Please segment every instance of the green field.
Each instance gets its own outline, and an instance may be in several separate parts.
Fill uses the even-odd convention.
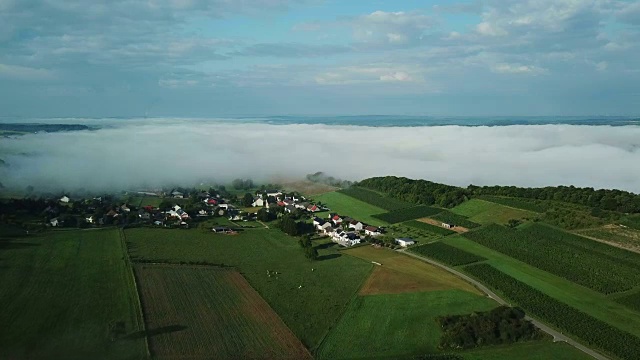
[[[0,325],[0,359],[45,358],[83,359],[98,358],[139,359],[146,357],[146,347],[144,339],[139,337],[125,338],[142,330],[142,326],[132,274],[124,259],[125,254],[117,230],[90,230],[57,232],[11,240],[0,239]],[[124,322],[124,334],[113,341],[110,324]]]
[[[502,224],[506,224],[511,219],[517,219],[521,220],[526,218],[530,219],[535,218],[538,214],[533,212],[514,208],[478,199],[471,199],[449,210],[452,212],[459,215],[465,216],[471,221],[481,224],[497,223]]]
[[[438,291],[398,294],[359,296],[351,303],[347,312],[323,343],[317,354],[318,359],[365,358],[374,355],[378,357],[397,357],[423,354],[436,353],[441,331],[435,320],[436,316],[455,314],[464,314],[476,311],[486,311],[496,307],[496,303],[491,299],[459,290]]]
[[[343,216],[347,216],[371,225],[379,226],[383,226],[387,224],[385,221],[371,217],[375,214],[385,213],[384,209],[380,208],[338,192],[330,192],[324,194],[315,196],[313,200],[321,202],[330,208],[332,213],[333,212],[337,213]]]
[[[640,314],[627,308],[605,295],[539,269],[512,258],[460,236],[451,236],[441,240],[442,242],[462,249],[488,259],[487,263],[507,274],[527,284],[536,289],[594,317],[640,337]]]
[[[549,203],[542,200],[520,198],[508,197],[486,195],[482,195],[477,198],[479,199],[495,203],[504,205],[509,207],[538,213],[542,213],[549,209],[550,205]]]
[[[608,225],[602,227],[575,231],[577,234],[593,238],[612,243],[618,246],[633,250],[640,250],[640,231],[633,228],[616,225]]]
[[[461,353],[465,360],[484,360],[488,359],[495,360],[513,360],[517,359],[538,360],[589,360],[593,358],[568,344],[563,342],[543,341],[536,341],[534,342],[529,342],[512,344],[507,346],[497,346],[479,349]]]
[[[401,209],[387,212],[385,213],[374,215],[374,217],[383,221],[393,224],[407,221],[430,216],[440,213],[442,209],[432,207],[424,205],[414,206],[415,207]]]
[[[455,266],[463,265],[486,260],[487,259],[439,241],[428,244],[412,247],[410,251],[420,255],[432,258],[444,264]]]
[[[481,225],[470,220],[465,216],[454,213],[450,211],[445,210],[429,218],[439,221],[470,229],[475,228]]]
[[[439,226],[438,226],[415,220],[411,220],[403,223],[402,224],[438,235],[442,236],[446,236],[451,235],[457,233],[453,231]]]
[[[386,227],[386,235],[395,238],[404,237],[408,237],[413,239],[417,241],[417,243],[427,243],[433,241],[443,236],[432,232],[428,231],[411,226],[406,226],[404,222],[399,224],[396,224]]]
[[[243,358],[311,359],[311,355],[278,316],[237,271],[205,266],[157,265],[136,265],[136,271],[147,327],[147,333],[152,334],[149,338],[150,349],[154,359],[209,359],[213,353],[219,359]]]
[[[339,192],[354,198],[384,209],[388,211],[391,211],[414,206],[416,205],[385,196],[383,196],[378,193],[374,191],[359,187],[354,186],[346,189],[339,190]]]
[[[126,229],[127,240],[131,244],[130,253],[134,259],[158,260],[178,262],[182,261],[205,262],[235,266],[308,348],[313,349],[320,341],[325,334],[338,320],[349,303],[371,271],[372,264],[350,256],[342,255],[335,250],[336,244],[315,240],[313,244],[319,247],[320,261],[311,262],[305,258],[296,238],[290,237],[275,229],[250,229],[233,236],[217,235],[199,230],[175,231],[159,229],[138,229]],[[268,277],[267,270],[279,273]]]

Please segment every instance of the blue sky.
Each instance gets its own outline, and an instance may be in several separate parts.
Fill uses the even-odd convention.
[[[200,117],[295,114],[304,115],[401,114],[430,115],[640,115],[640,10],[640,1],[592,0],[380,1],[292,0],[128,0],[100,1],[66,0],[0,0],[0,116],[165,116]]]

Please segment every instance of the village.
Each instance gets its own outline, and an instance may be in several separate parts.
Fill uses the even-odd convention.
[[[65,195],[57,199],[57,205],[49,204],[43,211],[48,216],[47,227],[94,227],[114,225],[127,226],[145,225],[166,228],[175,228],[188,229],[209,218],[225,218],[229,220],[227,225],[212,226],[211,231],[218,234],[232,234],[244,227],[246,222],[269,222],[288,216],[300,222],[311,223],[316,234],[325,237],[344,247],[350,247],[386,234],[384,228],[371,225],[345,215],[331,212],[325,205],[314,202],[295,192],[287,193],[283,191],[268,189],[255,191],[249,200],[247,195],[242,199],[210,189],[206,191],[191,191],[172,189],[161,194],[147,191],[138,191],[133,194],[150,197],[162,195],[162,202],[157,206],[147,205],[135,206],[104,197],[98,197],[73,201]],[[415,244],[414,239],[403,237],[393,238],[393,244],[405,247]],[[77,210],[81,208],[85,215],[81,216],[69,214],[68,208]]]

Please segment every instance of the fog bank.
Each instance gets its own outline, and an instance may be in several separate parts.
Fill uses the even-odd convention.
[[[443,126],[439,127],[375,127],[316,125],[273,125],[258,123],[209,122],[181,120],[152,121],[120,122],[105,129],[62,133],[41,133],[0,140],[0,156],[9,166],[0,167],[0,181],[4,186],[22,189],[28,185],[43,189],[69,190],[80,188],[99,191],[148,187],[172,183],[190,185],[205,179],[225,181],[240,177],[266,181],[275,178],[303,178],[306,174],[321,171],[340,178],[354,180],[375,176],[394,175],[425,179],[456,185],[512,185],[525,186],[574,185],[583,187],[612,188],[640,192],[640,127],[572,126],[566,125],[484,127]]]

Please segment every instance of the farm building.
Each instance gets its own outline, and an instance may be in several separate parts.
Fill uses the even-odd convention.
[[[184,198],[184,194],[182,192],[176,191],[174,191],[170,194],[174,197],[172,198],[180,198],[180,199]]]
[[[364,226],[364,224],[359,221],[355,220],[351,220],[349,223],[349,228],[358,231],[363,230]]]
[[[381,235],[380,229],[374,226],[368,226],[364,228],[365,234],[366,235],[372,236],[376,236]]]
[[[405,247],[415,244],[415,242],[413,239],[409,238],[395,238],[396,241],[400,246]]]
[[[443,222],[442,225],[443,228],[451,229],[452,228],[456,226],[453,224]]]
[[[69,203],[70,199],[69,197],[65,196],[62,197],[58,200],[63,203]]]

